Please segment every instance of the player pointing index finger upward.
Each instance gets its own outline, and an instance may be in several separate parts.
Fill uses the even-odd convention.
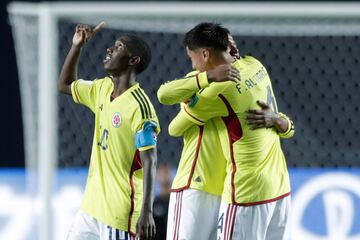
[[[87,42],[93,39],[98,32],[104,27],[106,23],[102,22],[94,28],[80,24],[76,26],[71,48],[66,58],[60,75],[59,88],[61,92],[72,96],[73,102],[87,106],[95,115],[95,127],[88,178],[80,210],[77,214],[68,235],[68,240],[89,239],[99,240],[132,239],[152,239],[155,235],[155,227],[152,212],[156,159],[156,136],[160,130],[158,119],[154,108],[145,92],[137,82],[137,75],[143,72],[147,67],[151,59],[151,52],[149,47],[141,38],[131,35],[125,35],[118,38],[113,45],[107,49],[103,64],[108,76],[91,81],[79,79],[77,75],[77,67],[81,51]]]

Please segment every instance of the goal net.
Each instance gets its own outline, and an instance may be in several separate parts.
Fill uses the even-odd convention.
[[[180,155],[182,141],[168,136],[167,126],[178,110],[176,106],[163,106],[157,101],[156,92],[161,83],[183,76],[192,69],[182,44],[184,33],[199,22],[208,21],[221,23],[231,31],[242,55],[253,55],[266,66],[272,79],[279,109],[295,120],[296,134],[294,138],[282,142],[289,167],[316,167],[359,166],[360,150],[359,131],[357,124],[360,120],[359,106],[353,104],[360,102],[360,70],[358,57],[360,50],[360,12],[358,4],[272,3],[202,3],[198,2],[178,3],[106,3],[15,3],[9,4],[10,21],[13,30],[20,81],[24,126],[26,165],[30,174],[29,181],[33,182],[39,198],[39,210],[42,227],[39,240],[64,238],[63,233],[51,227],[51,198],[56,170],[88,166],[93,136],[93,114],[84,107],[74,104],[70,97],[57,94],[57,82],[60,68],[71,45],[75,24],[80,23],[95,25],[104,20],[108,24],[83,48],[77,76],[84,79],[94,79],[105,75],[102,63],[107,48],[113,44],[117,37],[125,33],[133,33],[144,39],[151,47],[153,55],[152,62],[146,71],[139,76],[139,81],[150,97],[156,109],[163,130],[158,139],[158,159],[176,166]]]

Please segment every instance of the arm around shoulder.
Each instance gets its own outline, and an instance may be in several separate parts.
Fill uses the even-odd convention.
[[[203,88],[207,87],[209,84],[206,76],[206,72],[199,73],[197,72],[192,72],[188,74],[182,79],[178,79],[171,81],[162,84],[158,90],[157,95],[159,102],[166,105],[171,105],[183,102],[187,100],[193,96],[196,92]]]

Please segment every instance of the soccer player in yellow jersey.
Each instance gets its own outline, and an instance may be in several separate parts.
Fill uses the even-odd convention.
[[[183,134],[184,144],[176,175],[172,185],[169,205],[167,231],[167,239],[206,240],[216,240],[216,230],[217,218],[221,200],[221,194],[223,190],[223,183],[225,176],[225,168],[226,160],[222,152],[221,145],[216,129],[216,122],[220,122],[220,119],[209,120],[204,126],[193,126],[187,129]],[[158,92],[159,101],[164,104],[170,104],[179,103],[188,99],[199,89],[194,75],[191,72],[184,81],[176,81],[162,85]],[[174,135],[169,128],[170,135]]]
[[[251,56],[242,57],[235,61],[229,53],[228,30],[217,24],[203,23],[195,27],[186,34],[184,42],[193,65],[200,73],[197,76],[198,82],[207,82],[209,77],[209,71],[218,68],[229,69],[229,65],[236,67],[241,72],[241,81],[231,82],[212,83],[207,87],[196,93],[187,104],[183,104],[181,111],[172,122],[169,127],[175,134],[180,135],[195,125],[202,126],[212,119],[221,119],[224,124],[216,126],[223,152],[227,160],[226,175],[222,197],[222,202],[218,222],[218,239],[288,239],[288,214],[290,206],[290,184],[285,159],[280,144],[279,136],[290,137],[294,131],[292,122],[283,115],[279,115],[287,122],[285,132],[277,132],[276,128],[264,128],[264,120],[260,110],[252,110],[249,118],[248,111],[261,105],[265,102],[277,113],[277,108],[270,79],[264,66],[257,60]]]
[[[216,231],[217,217],[220,205],[224,179],[225,161],[221,148],[217,131],[215,126],[223,124],[222,120],[217,117],[206,122],[205,126],[193,126],[182,133],[184,140],[184,145],[176,176],[173,183],[170,203],[169,205],[168,228],[168,239],[216,239]],[[232,80],[234,81],[239,80],[239,73],[237,69],[229,65],[215,68],[207,72],[208,79],[203,77],[205,73],[201,74],[197,71],[192,72],[187,75],[185,79],[179,79],[163,84],[158,91],[158,97],[161,103],[166,104],[174,104],[188,100],[191,96],[202,88],[207,87],[210,82],[218,82]],[[263,110],[252,110],[248,116],[248,123],[254,124],[253,128],[268,127],[277,127],[281,132],[287,129],[288,121],[272,111],[265,103],[259,102]],[[229,33],[229,52],[234,58],[239,58],[239,53],[235,43]],[[176,129],[172,128],[170,124],[169,131],[171,135],[177,136]],[[199,226],[198,222],[201,222],[201,226]]]
[[[152,214],[153,196],[156,160],[156,137],[160,130],[159,123],[154,108],[146,94],[136,81],[136,76],[146,69],[151,59],[151,52],[149,46],[142,40],[136,36],[126,35],[117,39],[112,47],[108,48],[103,64],[105,69],[109,76],[92,81],[78,80],[77,73],[77,66],[82,47],[101,29],[103,23],[93,29],[85,25],[77,25],[73,40],[72,46],[66,58],[60,75],[59,88],[61,92],[72,96],[75,102],[87,106],[95,115],[95,126],[90,165],[86,187],[80,211],[78,212],[68,235],[68,240],[76,240],[85,239],[90,240],[141,239],[153,239],[155,235],[155,226]]]

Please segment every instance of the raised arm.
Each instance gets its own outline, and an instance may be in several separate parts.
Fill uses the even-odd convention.
[[[194,71],[187,74],[185,78],[173,80],[162,84],[158,90],[157,95],[159,102],[166,105],[171,105],[186,101],[193,95],[202,88],[207,87],[209,84],[206,76],[206,72],[201,73]]]
[[[105,25],[105,22],[101,22],[99,25],[92,29],[90,26],[79,24],[76,27],[72,42],[72,46],[66,58],[61,71],[59,79],[58,87],[59,91],[65,94],[71,95],[71,83],[77,79],[77,71],[78,63],[82,47]]]

